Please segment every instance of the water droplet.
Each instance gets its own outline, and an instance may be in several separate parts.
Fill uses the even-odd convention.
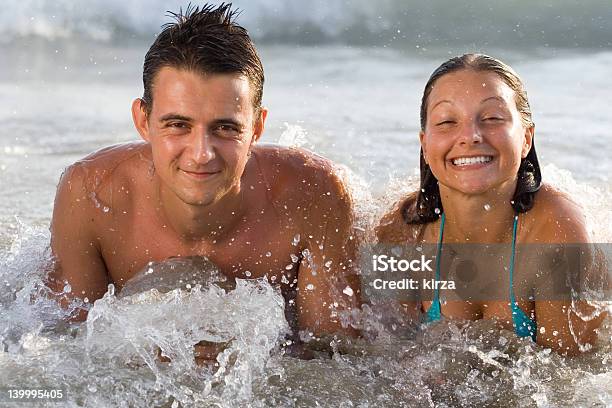
[[[285,266],[286,271],[287,270],[291,270],[292,269],[294,265],[293,264],[289,264]]]
[[[309,284],[306,286],[306,290],[314,290],[315,286],[313,284]]]
[[[86,303],[89,303],[89,299],[90,298],[86,297],[82,300]]]
[[[491,209],[491,205],[487,203],[487,204],[484,205],[484,209],[487,211],[489,211]]]
[[[435,214],[440,214],[441,212],[439,208],[435,208],[434,210]]]
[[[327,268],[330,268],[333,262],[331,260],[326,262],[325,262],[324,266]]]
[[[297,263],[299,261],[299,257],[297,255],[293,254],[290,255],[292,262]]]
[[[267,252],[266,252],[265,256],[267,257],[271,257],[272,253],[269,251]]]
[[[348,296],[353,296],[354,293],[351,287],[350,286],[346,286],[342,292]]]
[[[65,293],[69,293],[73,290],[72,289],[70,284],[66,284],[63,289],[63,292]]]
[[[245,276],[250,277],[252,275],[250,271],[246,270],[248,271],[245,271]]]

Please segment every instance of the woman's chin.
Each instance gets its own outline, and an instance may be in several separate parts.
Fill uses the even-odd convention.
[[[458,185],[446,186],[451,190],[466,195],[480,196],[490,192],[495,187],[488,183],[483,183],[481,179],[481,181],[469,183],[463,183]]]

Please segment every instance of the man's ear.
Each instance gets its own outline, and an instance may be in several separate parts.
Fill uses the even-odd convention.
[[[134,124],[138,132],[143,140],[149,141],[149,128],[148,119],[144,102],[141,98],[138,98],[133,101],[132,106],[132,116]]]
[[[525,133],[521,157],[525,159],[531,149],[533,141],[533,139],[535,131],[535,125],[530,126],[530,127],[525,129]]]
[[[427,162],[427,155],[426,142],[425,133],[422,131],[419,132],[419,136],[421,147],[423,152],[423,156],[425,160],[426,164]]]
[[[263,133],[265,126],[265,122],[267,117],[268,111],[265,107],[261,107],[256,110],[256,117],[254,121],[254,124],[252,144],[259,140],[259,139]]]

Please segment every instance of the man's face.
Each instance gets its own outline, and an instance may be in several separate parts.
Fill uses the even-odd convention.
[[[216,203],[230,191],[237,191],[252,145],[262,132],[265,113],[256,118],[252,102],[251,90],[247,78],[238,74],[212,74],[206,75],[165,66],[156,75],[152,88],[153,104],[150,114],[143,119],[144,112],[137,100],[133,107],[134,120],[141,136],[151,144],[155,172],[164,186],[170,190],[183,202],[191,205],[204,206]]]

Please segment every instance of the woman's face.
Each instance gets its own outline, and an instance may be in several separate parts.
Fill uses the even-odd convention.
[[[496,73],[462,70],[442,76],[436,81],[428,98],[426,128],[420,135],[424,156],[434,175],[438,179],[441,189],[445,187],[467,194],[481,194],[492,189],[507,188],[513,194],[520,161],[529,153],[533,135],[533,127],[525,128],[516,106],[514,92]]]

